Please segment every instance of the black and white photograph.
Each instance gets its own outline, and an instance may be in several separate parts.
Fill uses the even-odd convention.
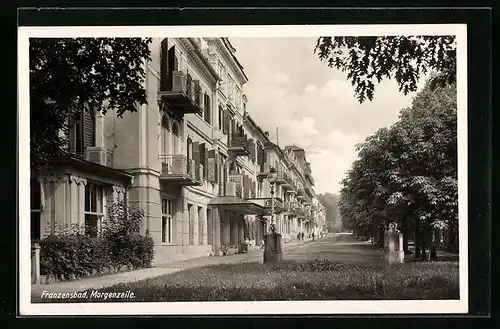
[[[19,146],[27,151],[20,158],[20,308],[26,315],[143,314],[389,313],[467,313],[467,38],[465,25],[412,25],[239,26],[19,28]]]

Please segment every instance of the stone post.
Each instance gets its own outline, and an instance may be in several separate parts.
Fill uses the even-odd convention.
[[[397,223],[391,223],[388,230],[386,234],[386,241],[387,249],[385,252],[385,259],[389,264],[396,263],[404,263],[403,234],[397,228]]]
[[[32,284],[40,284],[40,245],[37,243],[33,243],[31,247],[31,278]]]
[[[281,262],[282,258],[281,241],[281,235],[277,233],[268,233],[264,238],[265,242],[264,259],[264,263],[268,263],[272,264]]]

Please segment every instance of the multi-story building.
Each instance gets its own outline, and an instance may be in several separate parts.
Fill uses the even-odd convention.
[[[244,241],[253,246],[259,246],[271,220],[271,190],[274,190],[275,226],[287,242],[303,231],[309,235],[314,228],[312,174],[303,149],[289,145],[283,150],[269,140],[269,135],[250,117],[249,102],[243,90],[248,79],[235,55],[235,50],[227,38],[167,38],[153,40],[151,44],[151,59],[145,63],[145,85],[148,103],[134,113],[127,113],[117,119],[111,108],[105,116],[98,111],[87,111],[72,121],[69,138],[69,156],[62,159],[57,169],[32,182],[32,238],[37,239],[47,233],[54,232],[57,225],[79,224],[86,234],[98,235],[106,218],[107,208],[112,201],[123,200],[144,210],[143,233],[149,232],[155,242],[155,263],[220,254],[230,246],[242,247]],[[271,167],[277,170],[277,180],[272,186],[268,179]]]

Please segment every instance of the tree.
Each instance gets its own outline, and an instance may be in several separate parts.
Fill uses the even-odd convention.
[[[400,90],[405,94],[416,91],[419,78],[429,72],[434,72],[438,73],[431,79],[430,84],[432,88],[441,87],[452,84],[456,82],[456,45],[454,36],[390,36],[372,37],[319,37],[314,51],[322,62],[326,62],[329,67],[333,67],[347,73],[347,78],[355,88],[355,95],[360,103],[364,102],[367,98],[371,101],[373,99],[375,87],[374,82],[380,83],[384,79],[396,79]]]
[[[108,108],[114,110],[119,118],[127,111],[136,112],[139,105],[146,104],[146,92],[144,88],[144,61],[150,57],[149,43],[152,39],[132,38],[31,38],[30,43],[30,135],[31,168],[36,172],[52,167],[54,158],[65,153],[67,144],[67,133],[70,119],[76,114],[96,109],[105,114]]]
[[[353,164],[342,184],[339,207],[342,218],[352,227],[363,233],[368,232],[372,234],[379,227],[395,220],[403,230],[406,245],[408,236],[413,230],[418,245],[420,231],[427,236],[437,228],[458,228],[457,152],[457,126],[456,85],[434,88],[429,81],[414,99],[411,107],[402,110],[398,121],[389,128],[382,128],[358,146],[358,158]]]
[[[336,226],[336,222],[338,217],[338,196],[335,194],[329,193],[325,193],[323,194],[319,194],[318,197],[319,202],[325,207],[326,213],[326,220],[328,227],[334,228]]]

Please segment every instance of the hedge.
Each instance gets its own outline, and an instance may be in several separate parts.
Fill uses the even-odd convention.
[[[145,236],[140,234],[140,227],[144,214],[141,210],[130,210],[124,203],[116,202],[109,209],[109,215],[101,229],[101,234],[97,237],[92,237],[85,235],[83,230],[77,224],[70,227],[56,227],[55,231],[40,241],[40,270],[42,275],[54,276],[58,280],[64,280],[80,278],[97,274],[117,272],[125,268],[129,270],[150,267],[154,256],[154,242],[149,233]]]

